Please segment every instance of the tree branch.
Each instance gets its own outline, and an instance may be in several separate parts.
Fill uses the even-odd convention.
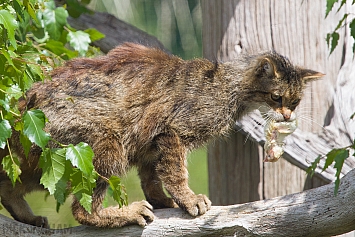
[[[81,14],[80,17],[76,18],[69,17],[68,21],[71,26],[75,28],[80,30],[84,30],[90,28],[94,28],[103,33],[106,37],[100,40],[93,42],[93,46],[94,45],[100,48],[103,52],[107,53],[111,49],[120,44],[124,42],[130,42],[142,44],[142,45],[156,47],[166,51],[164,47],[160,41],[156,38],[137,28],[118,19],[114,16],[108,13],[100,12],[95,12],[92,14]]]
[[[0,217],[0,234],[11,236],[19,235],[34,236],[44,235],[53,237],[66,235],[75,236],[100,236],[104,233],[105,235],[126,236],[209,236],[225,235],[246,236],[319,236],[323,237],[337,235],[355,230],[355,207],[352,202],[355,192],[355,170],[351,170],[341,181],[338,195],[334,197],[334,183],[314,189],[295,194],[288,195],[271,199],[242,204],[226,206],[214,206],[204,215],[194,218],[179,209],[161,209],[153,211],[156,216],[155,220],[144,228],[137,226],[131,226],[115,229],[104,229],[93,227],[81,226],[59,230],[51,230],[34,227],[18,222],[3,216]]]

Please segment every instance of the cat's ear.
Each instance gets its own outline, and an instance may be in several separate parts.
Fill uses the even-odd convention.
[[[305,83],[306,83],[317,80],[324,76],[325,76],[325,74],[315,71],[308,69],[299,68],[298,70],[299,72],[300,77],[302,78]]]
[[[262,73],[267,75],[268,76],[274,76],[276,74],[275,69],[275,67],[271,60],[267,58],[263,58],[260,60],[259,67],[259,72],[261,71]]]

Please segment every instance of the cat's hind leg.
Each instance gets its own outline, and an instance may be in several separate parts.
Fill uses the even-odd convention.
[[[154,220],[153,207],[146,201],[134,202],[127,206],[120,207],[116,206],[104,208],[102,205],[106,192],[108,186],[107,182],[100,178],[97,182],[92,198],[92,206],[91,213],[87,212],[80,204],[78,200],[75,197],[72,206],[73,214],[77,221],[82,224],[100,227],[121,227],[127,225],[137,224],[143,226]],[[95,142],[92,146],[95,156],[93,161],[96,171],[103,177],[109,178],[113,175],[121,175],[127,166],[125,158],[122,154],[122,146],[115,136],[108,132],[104,136],[100,135],[100,138],[94,138]]]
[[[26,201],[25,202],[24,196],[28,187],[24,187],[26,184],[26,182],[22,183],[16,183],[15,187],[13,187],[12,183],[6,176],[5,172],[1,171],[0,176],[0,191],[1,203],[11,215],[14,219],[23,223],[29,224],[35,226],[49,228],[49,226],[47,218],[42,216],[38,216],[34,215],[31,209]]]
[[[145,201],[138,202],[134,202],[127,206],[124,206],[120,208],[116,206],[104,208],[102,206],[102,202],[104,198],[106,191],[107,187],[107,183],[103,181],[97,183],[93,196],[93,201],[91,213],[87,212],[81,205],[77,199],[74,199],[72,206],[73,214],[78,222],[82,224],[87,225],[99,227],[120,227],[128,225],[137,224],[141,226],[145,226],[148,223],[153,221],[154,215],[152,211],[153,207],[149,203]]]

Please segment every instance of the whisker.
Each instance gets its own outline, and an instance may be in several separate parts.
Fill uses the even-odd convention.
[[[315,121],[316,120],[308,116],[301,116],[303,115],[299,116],[298,115],[297,119],[307,122],[311,125],[315,124],[322,128],[323,130],[324,128],[324,126],[319,123]]]

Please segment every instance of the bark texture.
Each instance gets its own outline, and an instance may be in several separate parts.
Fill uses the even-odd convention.
[[[59,230],[49,230],[23,224],[0,215],[0,235],[7,236],[49,236],[53,237],[60,236],[140,236],[268,236],[272,237],[285,236],[291,236],[295,237],[302,236],[318,236],[323,237],[332,236],[348,232],[355,229],[355,207],[352,200],[355,195],[355,170],[351,170],[341,181],[340,187],[337,197],[333,194],[334,184],[326,185],[318,188],[284,196],[255,202],[226,206],[214,206],[204,215],[194,218],[179,209],[161,209],[154,212],[156,219],[144,228],[136,226],[131,226],[113,229],[103,229],[92,227],[82,226]]]

